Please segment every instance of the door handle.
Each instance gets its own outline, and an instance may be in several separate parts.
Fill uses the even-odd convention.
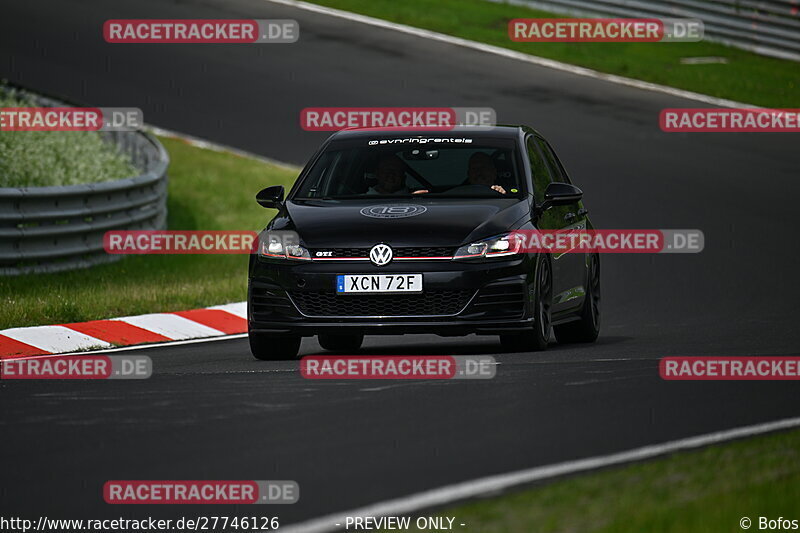
[[[588,214],[588,209],[582,208],[577,213],[579,217],[582,217]]]
[[[575,220],[577,218],[576,217],[575,213],[569,212],[564,216],[564,220],[567,222],[571,222]]]

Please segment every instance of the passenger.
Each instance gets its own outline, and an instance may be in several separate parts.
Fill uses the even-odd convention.
[[[500,185],[495,183],[497,176],[497,171],[491,157],[487,154],[483,152],[476,152],[469,159],[467,174],[467,184],[474,185],[480,185],[488,187],[502,194],[506,194],[506,190]]]

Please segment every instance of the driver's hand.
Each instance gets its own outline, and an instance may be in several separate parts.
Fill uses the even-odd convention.
[[[412,194],[422,194],[430,192],[428,191],[430,190],[422,189],[421,190],[417,190],[412,192]]]
[[[499,185],[494,184],[496,185],[491,186],[491,189],[496,191],[501,194],[506,194],[506,190],[501,186]]]

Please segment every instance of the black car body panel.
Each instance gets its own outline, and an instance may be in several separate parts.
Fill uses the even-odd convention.
[[[393,203],[385,199],[369,200],[349,200],[339,203],[306,201],[298,202],[286,201],[286,219],[282,228],[300,231],[307,248],[349,247],[358,246],[370,247],[379,242],[386,242],[393,246],[448,246],[500,234],[525,217],[529,210],[525,202],[509,199],[478,199],[459,202],[414,198],[394,203],[423,206],[427,209],[423,215],[400,219],[369,218],[361,214],[362,209],[372,206]],[[335,224],[331,222],[331,213],[334,209],[336,214]]]

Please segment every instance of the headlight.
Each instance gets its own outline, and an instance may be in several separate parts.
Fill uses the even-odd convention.
[[[461,247],[456,251],[454,259],[467,259],[496,258],[507,257],[519,254],[522,250],[522,241],[516,233],[510,233],[472,243]]]
[[[308,261],[312,260],[310,254],[306,248],[299,244],[286,242],[282,235],[276,235],[268,234],[266,238],[262,238],[259,250],[259,255],[266,258],[279,259],[304,260]]]

